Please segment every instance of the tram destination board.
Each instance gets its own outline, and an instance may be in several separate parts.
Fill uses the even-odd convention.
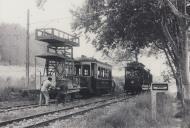
[[[167,91],[168,89],[168,84],[166,83],[152,83],[152,90],[160,90]]]

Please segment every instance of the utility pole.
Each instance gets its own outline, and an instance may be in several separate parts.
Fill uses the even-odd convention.
[[[29,87],[29,58],[30,60],[29,51],[29,22],[30,18],[29,20],[30,15],[30,11],[28,8],[27,13],[27,25],[26,29],[27,27],[26,34],[26,76],[25,87]]]

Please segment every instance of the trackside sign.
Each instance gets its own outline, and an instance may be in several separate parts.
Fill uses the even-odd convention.
[[[157,90],[160,91],[158,90],[163,91],[167,91],[168,89],[168,84],[166,83],[152,83],[152,90],[156,90],[155,91]]]
[[[152,85],[151,89],[152,87],[151,92],[151,98],[152,112],[152,118],[156,120],[157,110],[157,94],[160,93],[164,93],[165,94],[168,90],[168,83],[152,83]]]

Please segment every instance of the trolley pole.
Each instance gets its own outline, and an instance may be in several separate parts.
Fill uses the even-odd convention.
[[[29,51],[29,22],[30,18],[29,20],[30,15],[30,11],[28,8],[27,13],[27,23],[26,38],[26,76],[25,87],[28,87],[29,85],[29,58],[30,60]]]

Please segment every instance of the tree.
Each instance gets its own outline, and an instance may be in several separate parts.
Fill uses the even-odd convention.
[[[48,1],[46,0],[36,0],[36,5],[39,9],[43,9],[44,4]]]
[[[0,59],[1,63],[0,64],[20,65],[24,65],[25,63],[25,58],[24,60],[26,53],[25,46],[26,48],[26,30],[21,26],[17,24],[0,24]],[[33,32],[30,36],[30,64],[33,65],[34,65],[34,58],[36,55],[44,53],[46,50],[46,45],[44,42],[43,44],[35,39],[35,35]]]
[[[81,8],[79,8],[72,12],[75,18],[73,25],[73,30],[79,30],[84,32],[89,39],[93,33],[94,37],[91,41],[93,45],[98,49],[96,50],[102,50],[108,54],[111,51],[119,46],[123,48],[128,49],[137,53],[140,49],[144,49],[146,47],[150,47],[155,46],[164,52],[165,54],[176,82],[179,97],[184,105],[184,99],[190,100],[189,69],[188,51],[187,32],[189,23],[188,22],[190,19],[188,14],[189,10],[186,0],[121,0],[109,0],[105,1],[99,0],[88,0],[85,5]]]

